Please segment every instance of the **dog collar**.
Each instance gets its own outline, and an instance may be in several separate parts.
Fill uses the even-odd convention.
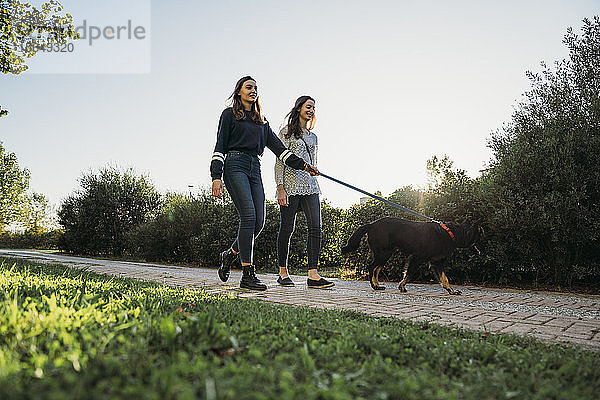
[[[456,241],[455,236],[451,230],[443,223],[442,222],[438,222],[441,227],[447,232],[453,241]]]

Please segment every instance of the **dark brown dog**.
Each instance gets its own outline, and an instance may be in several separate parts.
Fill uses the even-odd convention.
[[[341,248],[341,253],[349,253],[357,250],[364,234],[368,233],[368,244],[374,256],[368,270],[368,276],[373,290],[381,290],[386,288],[379,284],[379,273],[395,249],[399,249],[402,254],[408,257],[404,270],[403,278],[399,285],[400,292],[406,292],[405,286],[412,266],[427,263],[429,267],[434,273],[444,289],[453,295],[460,295],[461,291],[452,289],[444,272],[444,262],[453,252],[457,248],[465,248],[474,247],[479,254],[476,244],[480,236],[480,230],[475,226],[450,223],[446,225],[435,222],[415,222],[398,218],[386,217],[362,226],[355,231],[348,240],[347,244]]]

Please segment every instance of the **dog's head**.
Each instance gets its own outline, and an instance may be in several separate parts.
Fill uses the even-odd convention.
[[[456,226],[455,231],[456,229],[456,246],[460,248],[473,248],[480,256],[482,253],[481,238],[483,234],[483,229],[476,224],[461,224]]]
[[[484,248],[483,247],[482,239],[484,235],[484,231],[483,227],[479,226],[476,224],[472,224],[469,229],[471,233],[471,237],[470,241],[471,243],[469,247],[473,248],[477,253],[480,257],[483,253]]]

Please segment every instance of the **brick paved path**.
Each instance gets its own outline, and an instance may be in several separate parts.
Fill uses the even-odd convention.
[[[337,286],[331,289],[307,289],[306,277],[292,276],[297,287],[287,288],[277,286],[275,274],[258,274],[269,287],[266,292],[251,292],[239,289],[240,271],[232,271],[229,281],[225,284],[219,280],[215,269],[191,268],[142,263],[112,261],[54,255],[30,251],[0,250],[0,255],[27,258],[44,262],[59,262],[77,268],[123,277],[154,281],[174,286],[201,287],[213,293],[232,293],[238,297],[254,298],[275,303],[335,309],[349,309],[363,312],[374,316],[403,318],[419,321],[428,321],[495,333],[512,333],[532,336],[550,342],[565,342],[600,351],[600,295],[591,296],[525,291],[492,289],[470,286],[455,286],[463,292],[463,296],[451,296],[438,285],[420,284],[407,284],[408,293],[400,293],[397,289],[397,283],[387,283],[387,290],[374,292],[366,281],[348,281],[333,279]]]

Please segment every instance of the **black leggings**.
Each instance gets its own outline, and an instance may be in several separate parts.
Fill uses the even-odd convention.
[[[295,221],[297,212],[301,208],[306,217],[308,226],[307,248],[308,256],[308,269],[317,269],[317,266],[320,252],[322,231],[321,228],[321,221],[320,202],[318,193],[310,195],[292,195],[288,197],[288,207],[280,206],[280,226],[277,241],[277,248],[278,266],[287,268],[290,239],[295,227]]]

